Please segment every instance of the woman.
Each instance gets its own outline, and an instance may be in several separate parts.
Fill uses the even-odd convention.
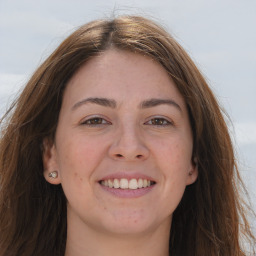
[[[6,115],[3,125],[0,149],[1,190],[0,199],[0,255],[66,255],[215,255],[246,255],[239,238],[241,233],[253,246],[255,241],[247,222],[238,187],[241,183],[228,130],[217,102],[201,74],[180,45],[159,26],[142,17],[127,16],[111,20],[100,20],[84,25],[67,38],[36,71],[18,99]]]

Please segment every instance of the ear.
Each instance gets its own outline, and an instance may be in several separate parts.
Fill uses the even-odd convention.
[[[190,185],[194,183],[197,179],[198,175],[198,167],[197,160],[195,157],[193,160],[192,158],[191,165],[191,166],[188,172],[187,177],[187,181],[186,185]]]
[[[52,184],[57,185],[61,183],[61,181],[58,163],[57,158],[57,153],[55,144],[49,139],[47,138],[46,137],[43,141],[43,152],[42,159],[43,157],[44,175],[46,181]],[[57,177],[54,177],[50,174],[53,172],[57,172]]]

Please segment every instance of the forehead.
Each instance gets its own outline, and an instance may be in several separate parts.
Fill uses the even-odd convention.
[[[119,101],[123,101],[129,99],[135,99],[140,100],[154,97],[155,98],[174,97],[183,105],[183,99],[172,80],[165,69],[160,64],[148,57],[130,52],[113,49],[114,50],[108,50],[93,58],[83,65],[70,80],[64,94],[64,101],[67,94],[70,101],[75,101],[83,97],[100,97],[115,98]]]

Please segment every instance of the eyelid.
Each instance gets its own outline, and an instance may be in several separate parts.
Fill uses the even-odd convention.
[[[147,125],[160,126],[158,127],[163,126],[167,126],[174,125],[174,123],[171,119],[164,116],[152,116],[148,118],[148,120],[143,124]],[[147,123],[153,120],[154,119],[158,119],[163,120],[167,122],[166,124],[149,124]]]
[[[99,115],[92,115],[88,116],[82,119],[83,120],[79,123],[82,125],[93,126],[100,126],[102,125],[113,124],[109,121],[108,121],[106,117]],[[105,122],[104,123],[98,124],[93,124],[87,123],[89,124],[85,123],[91,120],[93,120],[94,119],[101,119]]]

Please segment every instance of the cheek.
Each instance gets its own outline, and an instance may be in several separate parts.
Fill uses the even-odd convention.
[[[70,179],[71,175],[72,177],[80,180],[90,176],[101,160],[103,154],[104,148],[101,143],[93,140],[89,140],[85,138],[77,137],[79,136],[71,138],[73,139],[63,141],[60,145],[60,150],[58,153],[58,159],[61,175],[64,179],[67,175]]]
[[[92,198],[92,183],[96,181],[93,178],[94,171],[96,170],[102,159],[102,155],[103,149],[102,144],[98,143],[94,141],[87,140],[80,137],[76,139],[73,136],[72,140],[67,140],[63,141],[60,145],[60,149],[61,149],[58,153],[58,158],[60,170],[61,182],[62,187],[69,203],[74,207],[78,207],[76,206],[81,204],[81,208],[82,206],[81,202],[85,202],[90,205],[90,199],[88,202],[88,198]]]
[[[185,140],[176,138],[175,140],[166,140],[159,144],[161,147],[157,151],[157,161],[158,167],[161,173],[162,173],[162,177],[164,181],[164,189],[166,198],[173,200],[178,202],[181,198],[184,192],[187,182],[188,173],[191,169],[192,143],[187,143]]]
[[[181,171],[184,170],[184,171],[189,167],[191,163],[192,151],[192,143],[189,143],[181,138],[174,138],[176,139],[172,139],[166,140],[156,144],[156,145],[160,145],[155,149],[155,154],[157,154],[157,158],[159,159],[160,164],[161,164],[165,165],[165,169],[176,169]]]
[[[166,213],[173,213],[176,208],[181,200],[185,190],[186,186],[187,179],[191,164],[191,155],[189,150],[181,144],[177,142],[175,143],[173,142],[172,144],[166,143],[162,150],[162,154],[159,154],[159,161],[160,159],[159,167],[162,172],[163,188],[162,198],[163,204],[163,211],[166,211]]]

